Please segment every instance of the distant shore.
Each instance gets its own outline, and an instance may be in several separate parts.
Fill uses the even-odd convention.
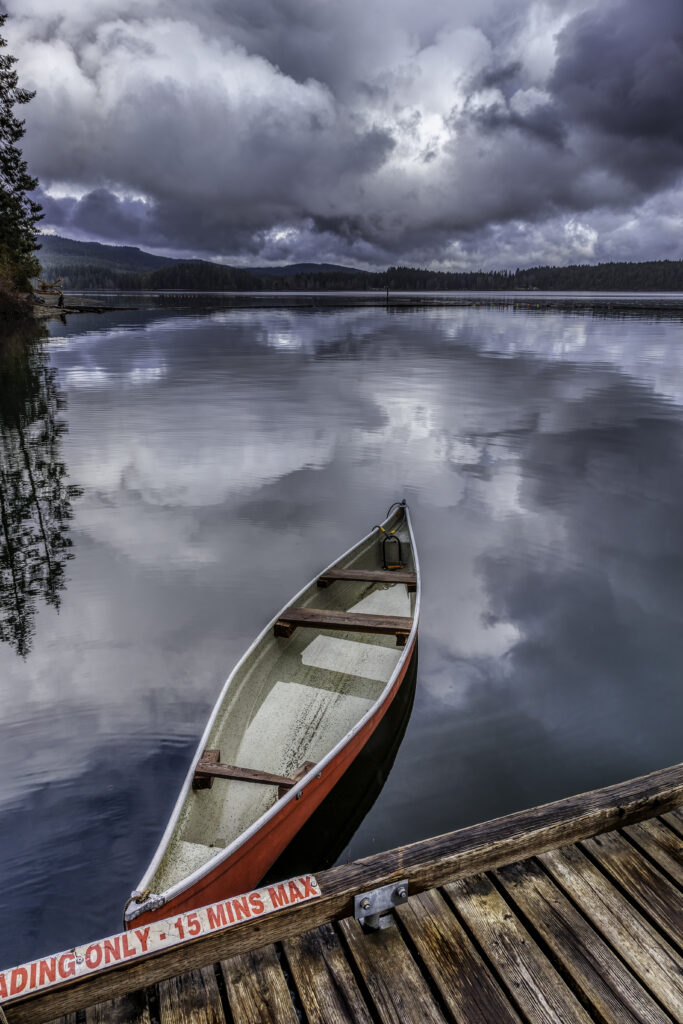
[[[34,304],[33,314],[36,319],[44,320],[73,314],[115,312],[143,308],[148,303],[156,308],[195,308],[198,304],[230,309],[292,308],[299,309],[332,308],[385,308],[389,310],[443,308],[505,308],[514,311],[545,311],[590,312],[596,315],[623,315],[648,313],[664,316],[683,316],[683,293],[666,295],[609,293],[581,294],[549,292],[492,293],[420,292],[401,291],[383,292],[209,292],[204,291],[186,292],[159,291],[152,293],[99,292],[66,294],[63,307],[57,305],[57,296],[41,296],[45,303]],[[111,304],[119,295],[126,300],[126,304]],[[136,305],[128,305],[132,298]]]

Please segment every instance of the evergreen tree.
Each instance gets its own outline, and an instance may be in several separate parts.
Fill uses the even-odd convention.
[[[19,87],[17,73],[14,67],[17,57],[1,52],[7,41],[0,35],[0,288],[6,291],[30,289],[30,279],[40,273],[40,265],[35,253],[38,247],[36,226],[42,215],[40,206],[28,194],[37,187],[38,181],[28,173],[27,165],[18,146],[25,133],[24,123],[15,116],[13,107],[29,102],[35,94]],[[8,16],[0,14],[0,30]]]

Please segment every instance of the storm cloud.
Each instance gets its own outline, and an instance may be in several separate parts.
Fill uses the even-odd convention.
[[[683,90],[683,6],[679,0],[569,0],[462,0],[435,0],[421,7],[406,0],[349,0],[344,4],[306,0],[216,0],[195,11],[186,0],[65,0],[57,12],[49,0],[5,0],[9,46],[19,57],[22,82],[38,92],[26,111],[25,155],[40,180],[46,228],[63,234],[246,263],[308,259],[344,261],[371,268],[397,262],[456,268],[648,258],[679,258],[683,212],[683,123],[678,108]]]

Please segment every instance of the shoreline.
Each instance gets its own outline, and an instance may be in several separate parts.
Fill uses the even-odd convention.
[[[53,319],[55,318],[60,319],[68,314],[91,313],[101,313],[126,309],[133,309],[138,307],[130,307],[98,305],[64,305],[62,308],[56,305],[37,303],[32,306],[31,315],[26,319],[43,320]]]
[[[345,308],[385,308],[389,310],[443,308],[502,308],[514,311],[546,311],[588,313],[596,315],[623,315],[648,313],[663,316],[683,316],[683,294],[652,299],[644,294],[620,297],[617,293],[595,295],[562,293],[480,294],[392,292],[388,295],[376,292],[359,293],[331,292],[197,292],[142,293],[139,298],[147,301],[139,305],[115,305],[92,302],[87,296],[73,295],[78,302],[67,303],[62,307],[52,304],[35,304],[32,308],[32,317],[37,320],[61,318],[71,314],[118,312],[144,308],[149,303],[150,308],[179,308],[195,306],[198,302],[230,309],[297,308],[304,309],[338,307]],[[121,296],[130,299],[136,293],[122,292]]]

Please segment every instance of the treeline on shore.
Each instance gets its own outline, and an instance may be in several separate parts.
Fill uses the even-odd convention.
[[[51,263],[42,266],[44,277],[61,277],[62,288],[69,290],[92,290],[151,291],[161,290],[202,291],[362,291],[380,289],[415,291],[465,290],[488,291],[514,290],[625,291],[683,291],[683,260],[677,261],[619,262],[561,267],[537,267],[507,271],[441,272],[398,266],[376,273],[351,269],[332,272],[311,270],[289,273],[285,267],[275,275],[203,261],[176,262],[150,271],[139,272],[78,263]]]
[[[393,288],[415,290],[526,290],[535,289],[547,291],[683,291],[683,260],[677,261],[615,262],[593,265],[573,265],[564,267],[542,266],[512,271],[472,272],[455,273],[423,271],[405,267],[391,268],[386,272]]]
[[[38,180],[30,175],[18,144],[25,133],[24,121],[15,116],[14,106],[28,103],[34,94],[20,87],[16,68],[17,58],[3,51],[7,41],[0,34],[0,318],[24,317],[31,314],[31,280],[39,271],[40,264],[35,255],[38,222],[41,218],[41,208],[31,195],[38,185]],[[8,15],[0,10],[0,30],[4,26]]]

